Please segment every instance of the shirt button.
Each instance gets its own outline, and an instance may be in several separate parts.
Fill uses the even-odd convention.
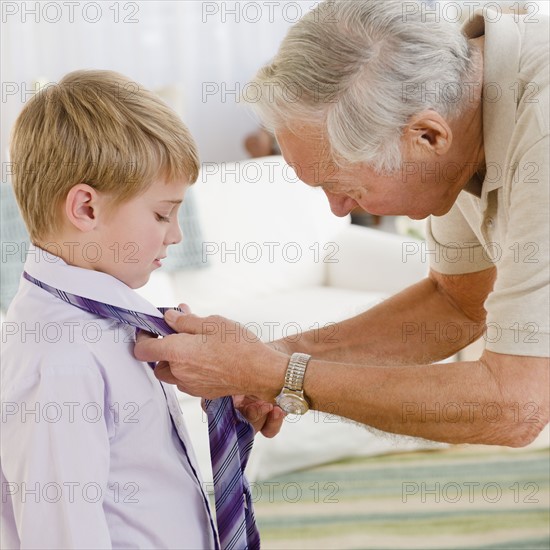
[[[494,226],[494,222],[493,218],[489,217],[486,221],[486,225],[488,228],[492,228]]]

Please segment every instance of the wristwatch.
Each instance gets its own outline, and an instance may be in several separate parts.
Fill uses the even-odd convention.
[[[289,414],[304,415],[309,409],[309,404],[304,394],[303,387],[304,376],[308,362],[312,356],[304,353],[293,353],[290,359],[286,372],[284,386],[279,394],[276,398],[277,405],[284,411]]]

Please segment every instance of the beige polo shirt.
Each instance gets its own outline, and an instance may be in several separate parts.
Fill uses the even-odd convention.
[[[514,14],[506,15],[487,10],[485,20],[480,12],[464,25],[464,33],[471,39],[485,34],[483,121],[484,143],[487,171],[479,196],[463,190],[449,213],[440,217],[431,216],[427,225],[427,248],[432,269],[443,274],[462,274],[480,271],[494,266],[498,269],[494,289],[484,304],[488,313],[485,346],[490,351],[505,354],[548,357],[550,307],[549,284],[549,201],[549,48],[548,17],[540,15],[521,18]]]

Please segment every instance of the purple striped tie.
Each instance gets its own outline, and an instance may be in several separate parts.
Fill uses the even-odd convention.
[[[254,440],[254,429],[234,407],[230,395],[216,400],[206,400],[210,445],[210,451],[214,481],[214,487],[216,510],[216,521],[222,550],[256,550],[260,548],[260,537],[255,522],[253,506],[249,485],[244,472]],[[22,276],[32,283],[74,306],[99,316],[112,319],[161,336],[173,334],[174,330],[161,318],[146,314],[129,310],[65,292],[40,281],[25,272]],[[168,308],[159,308],[162,313]]]

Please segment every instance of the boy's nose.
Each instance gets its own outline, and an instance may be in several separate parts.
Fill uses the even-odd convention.
[[[170,226],[169,231],[167,232],[165,240],[167,245],[173,244],[177,244],[182,241],[183,235],[177,218]]]
[[[345,195],[335,194],[324,190],[329,202],[331,210],[335,215],[339,217],[343,217],[350,213],[357,205],[357,202],[352,198]]]

